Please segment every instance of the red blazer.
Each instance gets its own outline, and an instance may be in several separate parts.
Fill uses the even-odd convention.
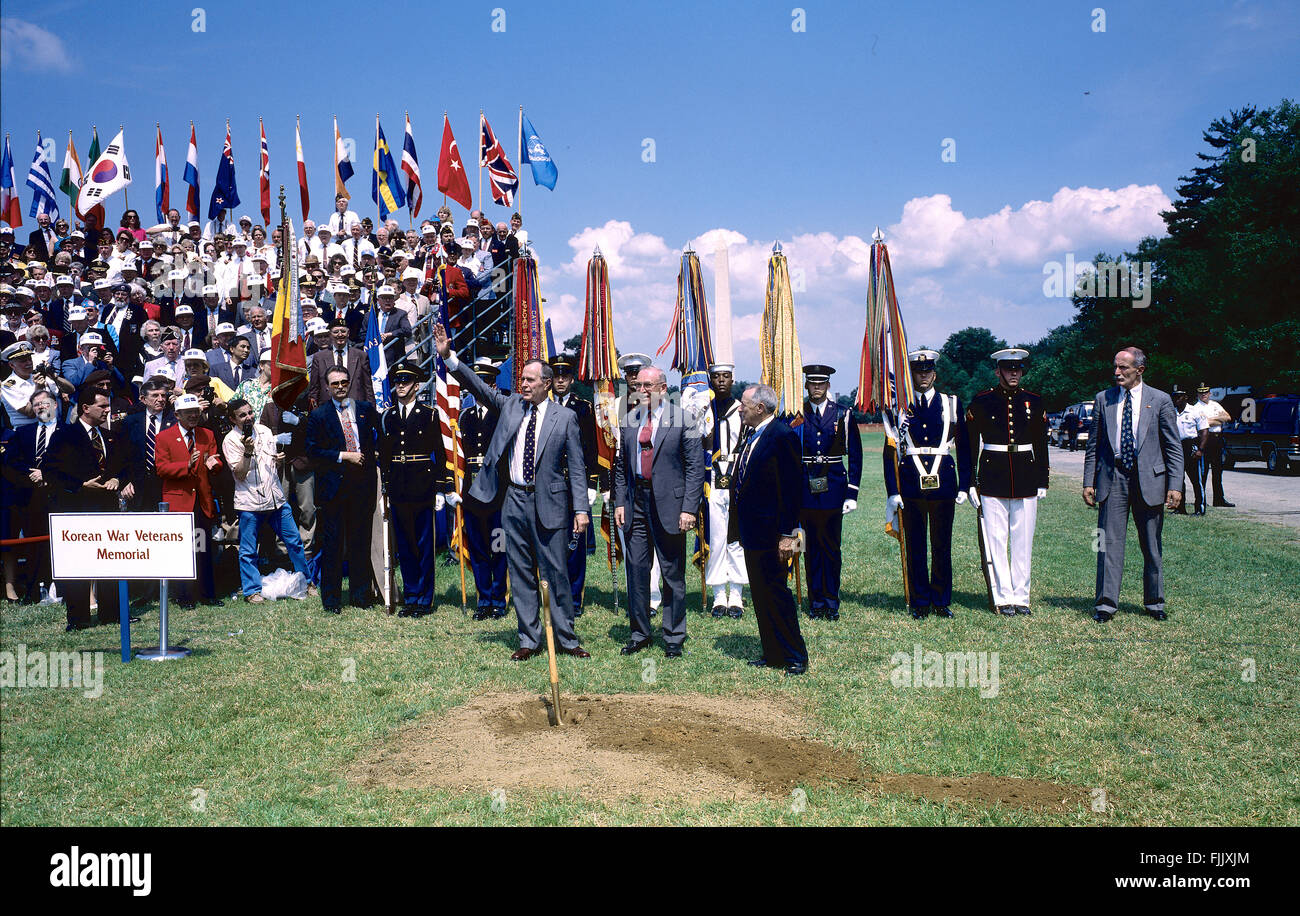
[[[213,432],[203,427],[197,427],[193,430],[195,447],[200,451],[200,458],[192,472],[189,466],[189,454],[182,437],[183,429],[179,423],[158,433],[155,442],[155,466],[162,483],[162,499],[169,504],[169,511],[195,511],[197,493],[199,507],[210,519],[216,515],[209,472],[206,466],[207,457],[214,455],[220,457]]]

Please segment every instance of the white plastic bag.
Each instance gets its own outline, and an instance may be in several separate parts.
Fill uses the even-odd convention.
[[[307,597],[308,582],[301,573],[288,571],[283,569],[278,569],[263,578],[261,593],[266,600],[277,600],[284,598],[302,599]]]

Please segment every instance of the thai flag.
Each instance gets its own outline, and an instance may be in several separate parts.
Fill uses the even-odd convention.
[[[404,141],[400,167],[406,174],[408,178],[407,191],[407,203],[412,219],[417,218],[422,201],[422,188],[416,149],[408,114],[406,120]]]
[[[391,396],[386,355],[380,339],[377,307],[373,302],[370,307],[366,335],[366,351],[372,376],[376,411],[381,412],[391,406]]]
[[[184,182],[189,186],[186,207],[190,220],[198,221],[199,215],[199,178],[195,129],[192,122],[191,132],[183,177]]]
[[[260,204],[264,225],[270,226],[270,205],[269,154],[264,125],[259,118],[261,138],[260,143],[260,170],[259,174],[260,196]]]
[[[166,221],[166,215],[169,208],[169,180],[165,153],[160,126],[157,126],[155,165],[155,196],[157,212],[157,222],[161,224]]]
[[[33,190],[33,198],[29,211],[29,217],[35,217],[42,213],[49,214],[52,223],[59,218],[59,210],[54,195],[54,186],[38,133],[35,153],[25,184]]]
[[[505,153],[485,117],[481,115],[481,132],[480,165],[488,168],[489,183],[494,201],[499,205],[511,206],[519,184],[518,178]]]

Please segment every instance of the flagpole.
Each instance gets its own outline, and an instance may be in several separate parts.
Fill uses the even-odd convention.
[[[521,104],[519,107],[518,140],[516,167],[519,171],[519,175],[517,185],[518,211],[523,217],[522,191],[523,187],[522,172],[522,148],[523,144],[522,129],[523,108]]]
[[[124,212],[130,209],[129,205],[129,201],[126,184],[123,186],[124,202]],[[124,133],[124,125],[120,124],[119,127],[119,133]],[[105,217],[107,220],[107,215],[105,211]]]
[[[444,124],[445,126],[449,124],[447,112],[448,111],[444,110]],[[447,195],[444,190],[443,195],[443,206],[447,206]],[[440,147],[439,164],[439,169],[441,166],[441,149]]]
[[[70,195],[68,195],[74,221],[74,226],[81,224],[76,207],[76,200]],[[71,129],[69,132],[68,150],[71,151],[73,141]],[[68,152],[65,150],[65,162],[68,157]],[[78,161],[78,169],[80,165]]]
[[[413,229],[412,204],[409,193],[409,185],[408,187],[408,198],[407,202],[408,218],[408,229]],[[406,133],[410,133],[409,116],[409,110],[404,111],[406,132],[403,137],[403,157],[405,154]]]
[[[483,208],[481,193],[482,180],[483,152],[482,148],[483,130],[484,114],[482,109],[480,109],[480,121],[478,151],[477,155],[478,163],[478,195],[476,199],[480,210]]]
[[[381,207],[382,195],[377,186],[377,171],[379,151],[378,148],[380,123],[379,118],[379,114],[377,111],[376,116],[375,149],[372,162],[372,170],[375,172],[377,220],[376,228],[383,223]]]

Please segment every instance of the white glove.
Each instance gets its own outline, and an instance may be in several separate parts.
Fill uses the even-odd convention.
[[[968,491],[968,493],[972,506],[978,510],[980,507],[981,503],[978,491],[975,487],[971,487]]]
[[[1038,488],[1037,493],[1037,498],[1044,498],[1047,493],[1047,488]]]
[[[887,498],[886,509],[886,518],[887,522],[891,522],[901,510],[903,503],[901,495],[892,495]]]
[[[608,505],[612,505],[612,496],[611,491],[604,491],[601,493],[602,501]]]
[[[594,506],[597,497],[598,491],[594,488],[589,487],[587,491],[589,506]]]
[[[296,426],[299,424],[300,418],[294,413],[290,411],[283,411],[281,416],[284,423],[290,426]]]
[[[435,511],[440,511],[444,508],[445,502],[445,497],[441,494],[435,494]]]
[[[446,505],[454,508],[462,503],[462,497],[454,492],[446,494],[444,500]]]
[[[280,445],[288,445],[291,443],[292,437],[290,433],[280,433],[273,438],[275,442]]]
[[[846,499],[843,504],[842,510],[842,514],[846,515],[856,510],[857,506],[857,501],[853,499]]]
[[[955,502],[958,506],[964,504],[967,500],[967,493],[959,491],[955,498]]]

